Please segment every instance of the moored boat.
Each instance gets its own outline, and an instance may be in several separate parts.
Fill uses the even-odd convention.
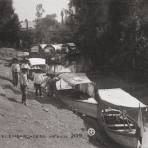
[[[144,129],[143,125],[142,112],[141,110],[143,110],[147,107],[144,104],[132,96],[130,94],[119,88],[115,89],[99,89],[97,93],[98,93],[98,98],[99,102],[98,105],[99,105],[98,110],[99,108],[98,114],[98,118],[99,124],[103,125],[104,130],[111,139],[122,146],[126,148],[140,148],[141,145],[142,147],[142,141]]]
[[[86,115],[95,118],[97,118],[97,110],[98,104],[96,100],[94,98],[94,86],[92,82],[92,81],[89,80],[85,73],[62,73],[64,74],[60,74],[59,77],[60,79],[69,85],[69,89],[59,88],[57,95],[62,101],[63,102],[71,108],[71,109]]]
[[[113,111],[111,108],[110,111],[104,110],[101,115],[102,119],[102,123],[104,127],[104,129],[108,136],[117,143],[125,147],[126,148],[137,148],[138,140],[137,134],[136,131],[137,128],[135,123],[131,118],[126,115],[123,115],[121,111]]]
[[[131,95],[125,91],[119,88],[109,89],[95,89],[94,91],[94,88],[89,90],[89,85],[93,86],[91,81],[88,79],[84,73],[64,73],[58,76],[69,86],[71,86],[63,90],[61,88],[58,92],[58,97],[67,105],[78,112],[82,113],[94,118],[97,118],[98,120],[99,125],[102,126],[107,135],[114,141],[123,147],[128,148],[140,148],[142,145],[143,134],[144,130],[143,123],[142,113],[147,107],[147,106]]]

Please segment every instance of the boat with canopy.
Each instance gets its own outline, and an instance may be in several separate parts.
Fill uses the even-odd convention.
[[[96,89],[94,86],[93,82],[87,77],[85,73],[63,73],[59,75],[60,79],[67,84],[65,89],[64,87],[59,88],[58,93],[58,97],[67,105],[71,108],[79,112],[91,117],[98,119],[98,122],[99,126],[102,126],[104,130],[111,139],[120,145],[127,148],[137,148],[142,145],[143,132],[144,132],[142,113],[146,110],[147,106],[129,93],[124,90],[120,88],[106,89]]]
[[[99,89],[98,88],[97,93],[98,107],[98,119],[100,126],[102,126],[109,137],[117,143],[127,148],[136,148],[142,146],[142,139],[143,137],[144,127],[142,115],[142,111],[144,111],[147,107],[145,104],[141,102],[137,99],[129,94],[129,93],[125,91],[120,88],[114,88],[112,89]]]
[[[71,109],[76,111],[94,118],[97,118],[97,108],[98,104],[96,100],[94,98],[94,85],[92,81],[87,77],[85,73],[73,73],[69,72],[71,73],[63,73],[58,76],[60,78],[61,84],[58,82],[60,87],[58,87],[58,90],[57,95],[62,101],[63,102],[71,108]],[[63,83],[63,87],[62,85]]]

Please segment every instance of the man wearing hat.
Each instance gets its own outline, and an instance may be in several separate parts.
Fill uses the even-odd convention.
[[[17,87],[18,86],[18,82],[20,70],[20,66],[17,58],[14,58],[13,60],[13,64],[11,65],[12,77],[14,86]]]
[[[26,69],[30,69],[30,67],[28,63],[28,60],[25,58],[24,58],[21,65],[21,69],[24,68]]]
[[[47,96],[51,97],[55,97],[56,95],[56,82],[60,79],[54,76],[56,75],[52,73],[46,75],[48,76],[46,80],[46,84],[45,87],[47,87]]]
[[[36,68],[33,76],[33,82],[34,80],[35,93],[37,97],[38,95],[38,90],[39,92],[40,97],[42,97],[42,90],[41,85],[44,81],[44,79],[42,71],[38,66],[37,70]]]
[[[28,84],[27,73],[27,69],[26,68],[22,68],[21,70],[20,79],[20,86],[22,94],[22,102],[24,105],[28,105],[26,104],[27,96],[27,88]]]

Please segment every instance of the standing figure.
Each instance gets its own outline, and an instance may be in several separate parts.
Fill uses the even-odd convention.
[[[47,78],[45,87],[47,87],[47,96],[54,97],[56,96],[56,81],[60,80],[56,77],[55,76],[54,74],[47,74],[48,78]]]
[[[42,91],[41,84],[43,83],[44,79],[42,72],[42,70],[40,69],[36,69],[34,74],[33,77],[34,81],[35,93],[37,97],[38,95],[38,90],[39,92],[40,97],[42,97]]]
[[[21,65],[21,69],[24,68],[28,70],[30,69],[29,63],[27,59],[25,58],[24,58]]]
[[[18,86],[18,82],[20,70],[20,66],[18,61],[19,60],[15,58],[14,60],[13,58],[13,63],[11,67],[12,74],[13,84],[16,88]]]
[[[29,75],[29,70],[30,68],[28,60],[25,58],[24,57],[22,64],[21,65],[21,69],[25,68],[27,71],[27,78]]]
[[[23,68],[21,71],[20,78],[20,86],[22,94],[22,102],[24,105],[28,105],[26,104],[27,96],[27,88],[28,84],[27,73],[27,69]]]

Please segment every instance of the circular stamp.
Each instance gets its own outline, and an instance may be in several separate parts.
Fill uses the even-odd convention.
[[[94,136],[96,132],[93,128],[89,128],[88,131],[87,131],[89,136]]]

